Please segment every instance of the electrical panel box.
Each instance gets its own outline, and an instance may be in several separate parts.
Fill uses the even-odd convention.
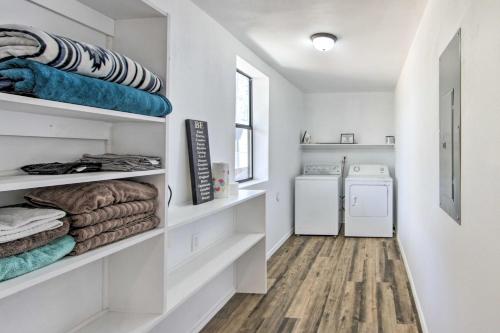
[[[461,31],[458,31],[441,55],[439,61],[439,124],[440,128],[439,153],[440,207],[458,223],[461,224],[461,114]]]

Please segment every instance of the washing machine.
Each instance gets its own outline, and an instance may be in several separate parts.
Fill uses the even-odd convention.
[[[304,166],[303,175],[299,176],[295,178],[295,234],[302,235],[337,235],[339,230],[340,210],[340,198],[342,179],[342,168],[340,164],[310,164]]]
[[[372,237],[393,237],[393,180],[386,165],[361,165],[351,165],[347,176],[345,180],[345,236]]]

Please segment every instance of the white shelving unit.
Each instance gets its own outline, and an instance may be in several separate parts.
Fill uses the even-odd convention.
[[[189,262],[172,272],[169,276],[169,283],[167,305],[167,313],[173,310],[198,291],[205,285],[238,259],[256,244],[266,236],[262,233],[251,233],[245,234],[236,234],[206,250]]]
[[[313,143],[311,144],[302,144],[300,145],[303,150],[323,150],[321,149],[329,150],[338,149],[336,150],[345,149],[394,149],[395,145],[393,144],[338,144],[334,143],[328,144]]]
[[[88,252],[79,256],[65,258],[53,264],[25,275],[0,283],[0,331],[29,333],[80,332],[146,332],[165,316],[167,309],[167,266],[166,259],[167,221],[166,192],[168,181],[165,169],[137,172],[103,172],[50,176],[31,176],[18,171],[21,166],[34,163],[75,161],[85,153],[98,154],[107,152],[121,154],[127,153],[160,156],[165,166],[168,160],[168,119],[148,116],[0,93],[0,194],[0,206],[21,203],[26,192],[32,188],[116,179],[134,179],[155,185],[159,192],[157,216],[162,220],[158,228]],[[24,0],[11,3],[6,8],[10,20],[1,24],[13,23],[37,26],[43,30],[112,49],[138,61],[161,76],[166,82],[166,86],[161,93],[168,96],[168,15],[149,5],[148,0],[50,0]]]
[[[0,93],[0,206],[21,203],[28,190],[41,187],[116,179],[134,179],[155,185],[159,191],[159,205],[157,214],[162,222],[158,228],[91,251],[79,256],[65,258],[53,264],[25,275],[0,283],[0,331],[31,333],[117,333],[148,332],[220,275],[232,268],[236,292],[264,294],[267,290],[266,247],[266,191],[241,191],[236,195],[197,206],[187,205],[166,209],[167,173],[165,169],[140,172],[105,172],[50,176],[31,176],[18,171],[21,166],[34,163],[75,161],[84,153],[98,154],[107,152],[121,154],[129,153],[160,156],[166,166],[168,159],[168,119],[159,118]],[[138,61],[164,78],[167,86],[161,93],[168,95],[168,68],[169,50],[168,45],[169,17],[145,0],[24,0],[7,5],[8,17],[16,18],[15,22],[0,22],[33,25],[50,32],[113,49]],[[188,250],[192,228],[208,228],[210,236],[203,239],[199,248]],[[175,242],[178,247],[166,247]],[[218,219],[222,213],[226,219]]]
[[[169,269],[167,282],[167,314],[172,312],[183,303],[195,295],[202,288],[233,264],[234,270],[236,291],[243,293],[267,293],[266,242],[266,193],[262,190],[240,190],[238,194],[222,199],[216,199],[211,202],[197,206],[188,205],[170,208],[168,230],[172,240],[182,237],[184,228],[190,228],[197,225],[208,223],[210,219],[217,221],[219,214],[224,214],[228,212],[233,214],[233,229],[231,233],[222,236],[217,240],[194,253],[190,253],[183,257],[181,261]]]

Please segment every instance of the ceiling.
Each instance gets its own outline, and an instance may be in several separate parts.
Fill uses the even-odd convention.
[[[427,0],[192,0],[246,45],[298,87],[305,92],[378,91],[393,90],[407,54]],[[313,49],[309,36],[318,32],[329,32],[337,35],[339,39],[333,50],[323,53]]]

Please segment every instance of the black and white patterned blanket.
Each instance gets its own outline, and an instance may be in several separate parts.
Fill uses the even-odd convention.
[[[58,69],[125,85],[154,93],[159,91],[162,86],[162,81],[158,76],[133,60],[116,52],[93,45],[54,35],[29,26],[17,25],[0,25],[0,61],[7,60],[13,58],[25,58],[45,64]]]

